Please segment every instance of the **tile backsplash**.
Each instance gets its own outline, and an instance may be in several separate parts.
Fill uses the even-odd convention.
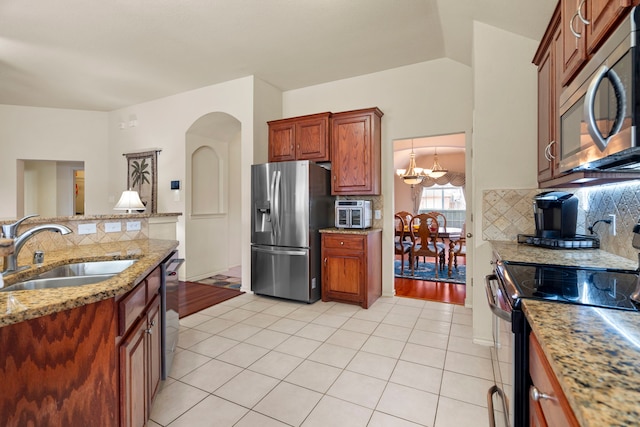
[[[598,220],[609,218],[609,213],[616,216],[616,236],[610,236],[609,225],[605,223],[596,224],[594,230],[600,239],[600,249],[633,260],[637,260],[639,251],[631,246],[633,225],[640,220],[640,180],[628,183],[575,189],[565,189],[560,191],[572,192],[579,200],[577,234],[588,234],[588,227]],[[535,232],[533,216],[533,196],[545,190],[535,189],[484,190],[482,205],[483,216],[482,221],[483,239],[515,241],[519,233],[530,234]]]

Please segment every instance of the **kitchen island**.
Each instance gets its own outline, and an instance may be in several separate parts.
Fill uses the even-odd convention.
[[[5,276],[5,285],[7,286],[59,265],[76,262],[128,259],[137,259],[136,263],[110,279],[95,284],[73,287],[24,291],[0,292],[0,327],[89,304],[120,295],[131,290],[178,246],[178,241],[167,240],[141,239],[135,240],[68,247],[46,253],[45,262],[37,268],[34,264],[30,268]]]
[[[640,313],[636,312],[524,299],[522,303],[524,313],[562,390],[580,426],[627,426],[640,424],[640,411],[637,404],[640,400]],[[599,250],[556,250],[537,248],[510,242],[492,242],[494,253],[499,259],[511,261],[612,268],[634,270],[638,267],[633,261]]]
[[[0,392],[0,426],[53,425],[141,426],[146,424],[154,398],[160,385],[162,355],[161,340],[161,264],[179,244],[173,240],[140,239],[97,244],[89,244],[48,251],[43,264],[6,276],[6,286],[52,268],[67,263],[135,259],[135,263],[110,279],[98,283],[73,287],[0,292],[0,346],[3,356],[0,360],[0,373],[4,386]]]

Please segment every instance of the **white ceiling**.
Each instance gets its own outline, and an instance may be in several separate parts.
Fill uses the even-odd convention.
[[[445,57],[471,66],[472,22],[476,20],[537,40],[541,38],[557,0],[165,0],[42,0],[37,2],[21,0],[0,0],[0,104],[83,109],[106,111],[250,75],[254,75],[284,91]]]

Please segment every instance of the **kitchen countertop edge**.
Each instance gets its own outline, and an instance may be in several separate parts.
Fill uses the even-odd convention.
[[[347,229],[332,227],[330,228],[319,229],[319,233],[334,234],[348,234],[365,235],[383,231],[379,228],[355,229]]]
[[[75,262],[98,261],[122,259],[137,259],[134,264],[112,278],[95,284],[62,288],[0,292],[0,327],[9,325],[93,303],[126,293],[141,281],[167,257],[177,247],[179,242],[174,240],[142,239],[127,241],[78,246],[47,252],[44,265],[39,266],[32,265],[29,269],[5,277],[5,287],[59,265]]]

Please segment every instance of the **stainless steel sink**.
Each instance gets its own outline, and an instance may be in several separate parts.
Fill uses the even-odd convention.
[[[109,261],[101,261],[74,263],[59,266],[47,271],[31,277],[29,279],[1,288],[0,292],[8,291],[29,290],[79,286],[98,283],[114,276],[135,263],[138,260],[113,260]]]

